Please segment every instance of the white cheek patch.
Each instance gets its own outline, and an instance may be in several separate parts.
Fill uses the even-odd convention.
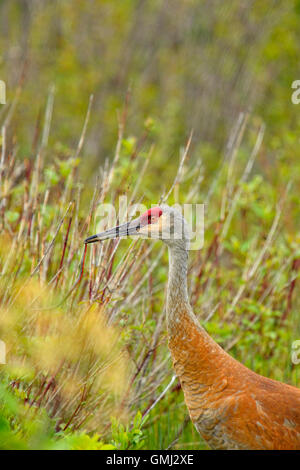
[[[156,239],[159,232],[159,228],[157,224],[149,224],[140,228],[139,233],[140,235],[144,235],[146,237],[151,238],[156,236]]]
[[[140,227],[139,231],[139,235],[143,237],[150,238],[168,240],[179,240],[186,239],[185,226],[184,219],[180,217],[175,218],[175,215],[172,213],[165,213],[151,223],[145,225]]]

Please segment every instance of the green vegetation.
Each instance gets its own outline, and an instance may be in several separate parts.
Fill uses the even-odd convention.
[[[48,0],[32,1],[4,0],[0,5],[0,78],[7,82],[7,105],[0,108],[0,337],[7,345],[7,363],[0,366],[0,449],[207,449],[188,418],[181,390],[173,371],[167,345],[164,304],[168,267],[167,249],[159,242],[143,240],[112,240],[84,248],[83,240],[96,232],[101,203],[112,203],[119,210],[119,196],[127,196],[129,203],[206,203],[204,248],[190,253],[189,285],[192,308],[214,339],[240,361],[260,374],[299,386],[299,367],[291,362],[292,341],[300,338],[299,301],[300,234],[299,229],[300,164],[298,140],[300,109],[291,103],[291,83],[299,78],[297,33],[300,11],[299,1],[274,3],[266,0],[250,2],[193,1],[125,0],[121,2]]]

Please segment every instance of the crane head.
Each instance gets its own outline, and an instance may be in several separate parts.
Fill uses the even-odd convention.
[[[161,239],[170,246],[183,243],[186,245],[189,240],[189,230],[188,225],[180,212],[176,209],[164,204],[157,206],[146,211],[139,217],[133,220],[87,238],[84,243],[87,244],[114,238],[125,237],[136,237],[157,239]]]

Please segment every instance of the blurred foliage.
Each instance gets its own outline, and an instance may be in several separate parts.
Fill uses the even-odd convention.
[[[90,162],[81,169],[87,176],[112,153],[116,139],[116,116],[123,103],[126,92],[130,89],[130,107],[128,119],[128,133],[136,136],[148,131],[155,146],[153,157],[156,161],[156,175],[168,180],[168,175],[176,169],[175,155],[190,130],[194,129],[195,158],[204,157],[208,171],[213,171],[239,113],[249,110],[263,119],[267,127],[265,152],[259,166],[265,178],[278,178],[279,161],[281,182],[296,174],[291,171],[291,164],[298,165],[298,149],[299,113],[297,107],[291,103],[291,84],[299,76],[298,45],[299,1],[256,0],[251,2],[198,0],[126,0],[119,2],[100,0],[83,1],[55,0],[4,0],[0,6],[0,76],[7,82],[8,98],[12,101],[20,75],[24,74],[24,88],[12,130],[19,135],[20,155],[31,156],[34,137],[32,122],[39,118],[50,86],[55,86],[54,110],[50,143],[61,142],[74,148],[91,93],[95,98],[89,132],[84,151],[86,161]],[[155,189],[160,187],[158,178]]]
[[[291,102],[291,83],[299,78],[298,37],[300,2],[263,0],[250,2],[211,0],[124,0],[120,3],[103,0],[3,0],[0,4],[0,78],[7,82],[7,105],[0,108],[0,170],[0,338],[7,343],[7,365],[0,365],[0,448],[76,449],[207,448],[188,419],[180,386],[176,383],[164,394],[172,373],[163,312],[168,263],[167,251],[159,244],[146,241],[112,241],[83,250],[83,240],[95,231],[100,217],[98,210],[102,203],[119,204],[118,196],[127,195],[129,203],[155,204],[169,192],[168,203],[206,203],[204,248],[190,253],[189,285],[192,307],[213,338],[245,365],[266,376],[299,385],[299,371],[290,358],[292,340],[299,339],[299,261],[300,257],[299,206],[300,176],[299,142],[300,109]],[[192,144],[183,162],[184,146],[193,128]]]

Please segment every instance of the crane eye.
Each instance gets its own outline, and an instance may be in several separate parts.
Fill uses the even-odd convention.
[[[163,211],[159,208],[155,208],[150,210],[141,215],[141,221],[143,225],[151,224],[157,221],[160,216],[161,216],[162,212]]]
[[[154,216],[150,214],[148,216],[148,224],[150,224],[154,222],[155,220],[155,216]]]
[[[149,215],[148,220],[148,224],[150,224],[156,222],[157,218],[155,215]]]

